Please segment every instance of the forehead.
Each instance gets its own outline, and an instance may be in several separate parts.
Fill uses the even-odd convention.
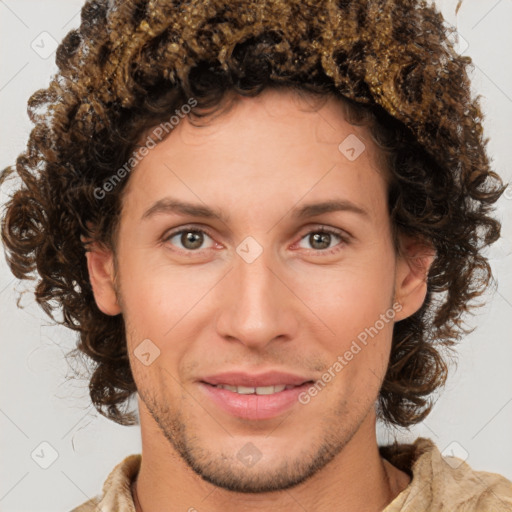
[[[132,173],[123,201],[130,204],[130,209],[148,208],[148,202],[162,199],[168,194],[198,203],[207,199],[209,204],[220,205],[229,212],[231,206],[260,211],[264,202],[269,209],[271,204],[295,204],[303,198],[307,204],[319,199],[348,199],[352,196],[357,196],[371,206],[375,200],[380,200],[384,183],[377,150],[365,126],[353,126],[345,120],[345,108],[341,101],[331,96],[319,97],[290,90],[275,90],[269,89],[254,97],[236,97],[230,109],[215,117],[191,123],[185,116],[168,136],[145,156]]]

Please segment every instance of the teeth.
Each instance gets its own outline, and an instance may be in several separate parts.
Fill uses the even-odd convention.
[[[224,389],[241,394],[247,394],[268,395],[280,392],[286,389],[290,389],[295,386],[287,386],[283,385],[269,386],[251,387],[239,386],[221,385],[217,385],[216,387]]]
[[[235,390],[235,392],[236,392],[240,394],[250,394],[254,393],[256,388],[253,387],[237,386]]]
[[[220,387],[224,389],[226,389],[230,391],[235,392],[237,391],[237,387],[236,386],[224,385],[219,385],[215,387]]]
[[[280,385],[276,386],[255,387],[256,394],[261,395],[269,395],[271,394],[280,392],[284,390],[286,386],[284,385]]]

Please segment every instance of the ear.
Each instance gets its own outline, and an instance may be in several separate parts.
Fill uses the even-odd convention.
[[[122,312],[117,299],[115,287],[113,254],[112,250],[107,249],[96,242],[88,242],[86,255],[89,278],[97,306],[104,313],[108,315],[114,316]],[[86,240],[81,236],[83,242]]]
[[[436,255],[436,251],[431,245],[419,240],[404,236],[400,236],[400,252],[397,259],[395,285],[395,302],[401,303],[402,309],[395,315],[395,322],[406,318],[417,312],[423,304],[427,293],[427,279],[428,273]]]

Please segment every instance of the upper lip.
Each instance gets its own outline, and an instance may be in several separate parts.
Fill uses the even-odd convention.
[[[287,386],[292,385],[297,386],[313,380],[305,377],[284,372],[272,371],[258,374],[250,374],[242,372],[226,372],[213,375],[202,378],[201,381],[214,385],[229,385],[234,386],[257,387],[283,385]]]

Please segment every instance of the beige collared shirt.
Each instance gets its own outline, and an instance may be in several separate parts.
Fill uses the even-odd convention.
[[[512,512],[512,482],[498,474],[474,470],[460,459],[453,457],[443,457],[431,439],[419,438],[412,444],[391,445],[380,447],[380,454],[395,466],[412,476],[411,483],[381,512]],[[102,494],[91,499],[70,512],[136,512],[129,486],[140,470],[141,454],[134,454],[127,457],[113,469],[104,483]]]

